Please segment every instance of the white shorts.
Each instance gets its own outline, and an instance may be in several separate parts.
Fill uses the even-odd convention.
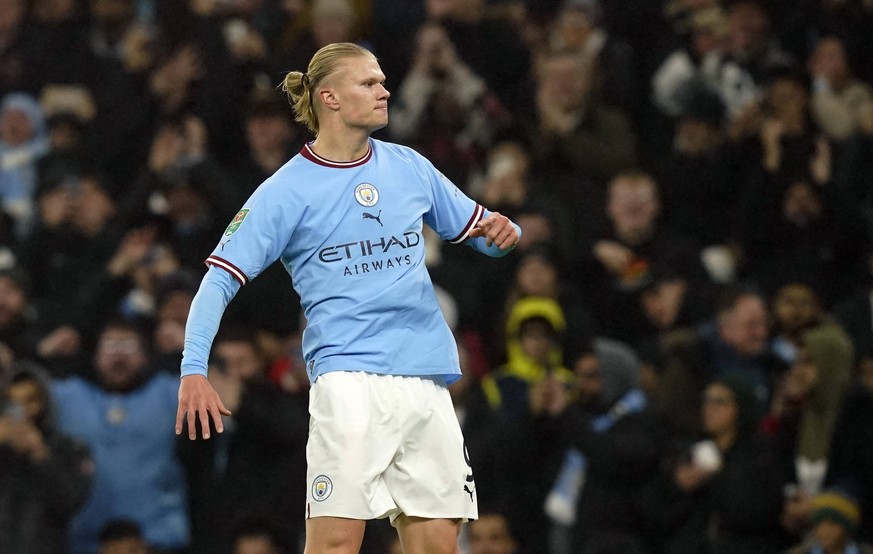
[[[470,520],[478,517],[475,484],[461,432],[448,390],[441,378],[378,375],[362,372],[336,371],[319,376],[310,392],[310,424],[307,448],[307,475],[308,489],[306,517],[330,516],[366,520],[389,517],[392,523],[401,514],[414,517]]]

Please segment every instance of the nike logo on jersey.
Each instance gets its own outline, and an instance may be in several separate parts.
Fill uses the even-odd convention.
[[[362,216],[364,220],[365,219],[370,219],[374,220],[379,223],[380,226],[384,226],[383,225],[380,218],[381,214],[381,210],[380,209],[377,215],[374,215],[367,212],[363,212]]]

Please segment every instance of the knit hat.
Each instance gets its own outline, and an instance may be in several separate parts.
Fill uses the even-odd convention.
[[[35,137],[45,133],[45,117],[38,101],[31,95],[24,93],[14,92],[3,96],[0,106],[0,113],[4,113],[7,111],[17,111],[23,113],[28,119],[32,125]]]
[[[843,525],[852,533],[856,530],[860,520],[860,509],[858,503],[851,497],[842,491],[834,490],[829,490],[817,495],[813,500],[813,509],[811,515],[812,522],[816,525],[822,521],[831,521],[839,523]]]

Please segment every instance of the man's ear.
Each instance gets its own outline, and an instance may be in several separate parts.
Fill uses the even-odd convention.
[[[325,88],[318,91],[318,97],[322,104],[329,109],[335,111],[339,109],[339,103],[334,93],[333,89]]]

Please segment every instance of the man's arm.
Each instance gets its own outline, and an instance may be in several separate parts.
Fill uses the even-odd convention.
[[[217,432],[223,432],[222,415],[231,415],[206,378],[209,354],[213,340],[218,330],[222,316],[227,306],[241,286],[231,275],[222,269],[211,266],[203,280],[192,302],[186,326],[185,344],[181,366],[181,380],[179,390],[179,400],[175,428],[176,434],[181,434],[186,413],[190,440],[196,439],[196,421],[199,416],[203,438],[209,439],[209,415],[213,418]]]

